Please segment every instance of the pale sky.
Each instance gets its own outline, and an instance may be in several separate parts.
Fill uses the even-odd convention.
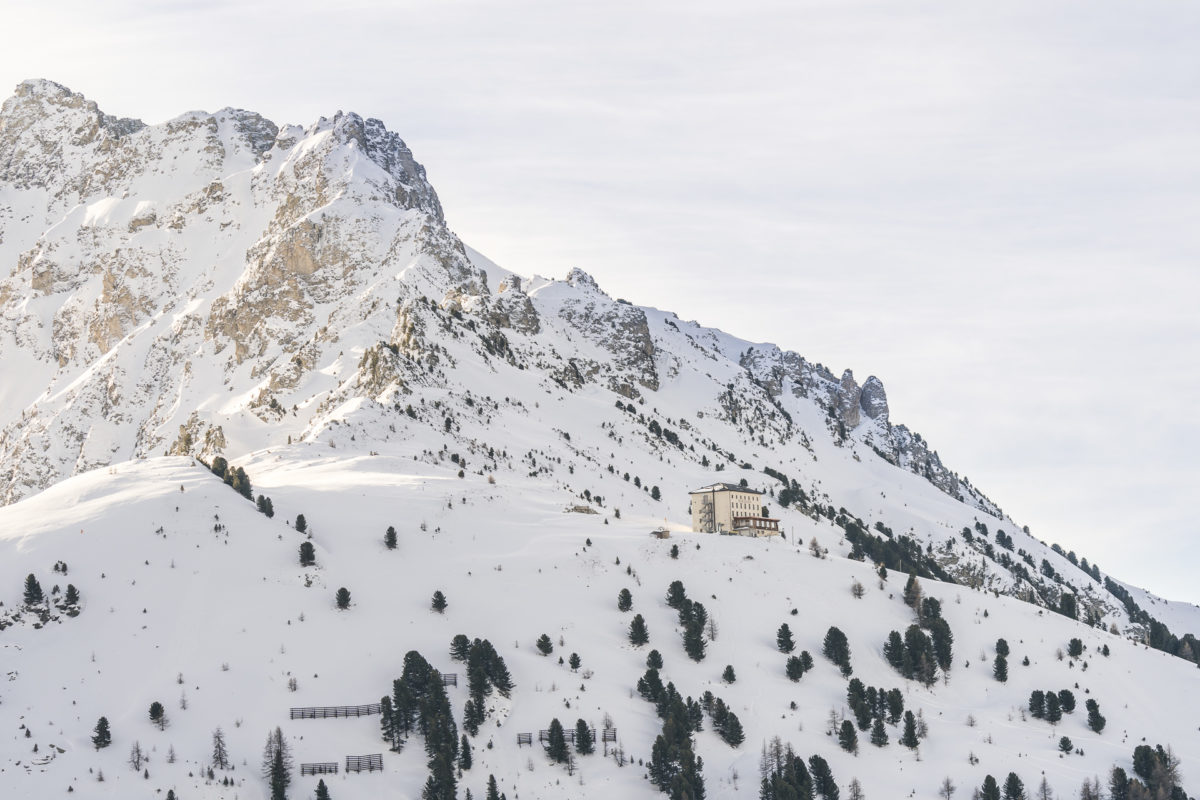
[[[1200,530],[1193,507],[1200,483],[1200,313],[1200,5],[1172,0],[1007,0],[1003,3],[818,1],[760,2],[281,2],[10,2],[0,9],[6,35],[0,54],[0,94],[29,76],[53,79],[87,95],[108,112],[157,123],[190,109],[250,108],[280,123],[307,123],[342,109],[380,118],[407,141],[439,192],[451,226],[465,241],[515,272],[561,277],[574,265],[591,272],[610,294],[804,354],[832,368],[884,380],[895,422],[905,422],[1035,535],[1078,552],[1119,577],[1173,598],[1199,602]]]

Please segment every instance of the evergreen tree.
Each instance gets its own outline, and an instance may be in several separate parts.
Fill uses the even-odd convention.
[[[553,650],[553,644],[548,634],[543,633],[536,641],[536,649],[544,656],[548,656]]]
[[[904,589],[903,597],[905,604],[914,609],[918,610],[922,595],[922,588],[915,573],[910,573]]]
[[[581,664],[581,659],[577,653],[572,652],[568,660],[568,665],[573,672],[577,672]]]
[[[466,735],[464,733],[461,738],[459,750],[459,769],[466,771],[471,769],[472,765],[472,756],[471,747]]]
[[[1006,658],[1010,653],[1008,644],[1004,638],[999,638],[995,645],[995,653]]]
[[[663,660],[661,655],[657,649],[652,649],[648,655],[646,660],[646,664],[649,669],[659,670],[663,668]]]
[[[218,456],[214,456],[210,469],[212,473],[222,480],[225,479],[228,469],[227,461],[224,457]]]
[[[230,484],[233,489],[247,499],[253,501],[254,499],[250,480],[243,467],[237,467],[233,474],[233,478]]]
[[[930,627],[934,621],[941,618],[941,606],[940,601],[935,598],[929,597],[925,597],[921,600],[920,607],[919,618],[923,627]]]
[[[889,633],[889,636],[883,647],[883,653],[885,658],[891,666],[903,675],[905,667],[905,652],[903,642],[900,633],[894,630]]]
[[[669,552],[672,559],[678,559],[679,555],[679,548],[677,544],[673,544]]]
[[[888,737],[882,717],[877,716],[874,720],[871,731],[870,740],[871,744],[880,747],[888,745]]]
[[[575,743],[576,751],[581,755],[589,755],[595,751],[591,729],[583,719],[578,719],[576,724],[575,733]]]
[[[381,710],[381,735],[383,740],[389,744],[389,750],[398,751],[401,745],[399,731],[396,720],[391,697],[385,696],[380,700]]]
[[[791,656],[786,660],[785,673],[789,679],[795,682],[800,680],[805,671],[800,658],[796,656]]]
[[[393,550],[397,548],[397,533],[394,526],[389,526],[385,533],[384,539],[385,547],[390,550]]]
[[[447,602],[443,593],[439,590],[435,590],[431,599],[431,609],[438,613],[444,613],[447,606]]]
[[[1076,700],[1074,695],[1069,689],[1063,689],[1058,692],[1058,697],[1061,708],[1064,713],[1073,713],[1076,706]]]
[[[307,530],[307,523],[303,514],[298,514],[295,521],[295,529],[299,532],[304,534]]]
[[[732,665],[727,665],[722,675],[722,679],[725,683],[730,684],[736,681],[736,676],[735,671]]]
[[[1013,772],[1010,772],[1005,782],[1003,796],[1004,800],[1027,800],[1022,780]]]
[[[1000,788],[995,778],[989,774],[985,776],[980,793],[980,800],[1001,800],[1001,793]]]
[[[911,710],[904,712],[904,728],[900,743],[904,746],[913,749],[917,748],[919,743],[916,731],[916,720]]]
[[[683,585],[681,581],[675,580],[670,584],[666,598],[667,605],[676,610],[680,609],[686,599],[686,593]]]
[[[163,705],[158,701],[153,701],[149,707],[149,717],[152,722],[158,726],[160,730],[164,730],[167,722]]]
[[[840,728],[839,735],[839,744],[844,751],[857,754],[858,748],[858,739],[854,724],[849,720],[844,720]]]
[[[661,494],[659,487],[656,485],[652,487],[650,494],[651,498],[656,501],[660,500]]]
[[[1041,690],[1032,690],[1029,701],[1029,710],[1032,716],[1036,719],[1042,719],[1045,715],[1045,692]]]
[[[96,724],[91,741],[97,750],[107,747],[111,744],[111,733],[107,717],[101,716]]]
[[[1052,691],[1045,694],[1045,717],[1051,724],[1055,724],[1061,720],[1062,713],[1061,708],[1057,694]]]
[[[329,792],[327,787],[323,780],[324,779],[319,779],[317,787],[316,786],[315,800],[331,800]]]
[[[212,734],[212,753],[211,760],[213,766],[219,769],[228,769],[230,765],[229,755],[223,731],[220,727],[217,727]]]
[[[841,668],[841,672],[844,677],[849,677],[853,671],[850,662],[850,654],[848,642],[844,633],[837,628],[831,626],[828,630],[823,643],[823,654]]]
[[[40,584],[33,574],[29,574],[25,581],[23,598],[25,606],[30,608],[40,605],[44,602],[44,595]]]
[[[780,652],[789,653],[794,650],[795,645],[791,631],[787,623],[783,623],[777,631],[777,646]]]
[[[811,775],[813,791],[821,795],[824,800],[838,800],[840,793],[827,762],[820,755],[812,755],[809,760],[809,767]]]
[[[888,720],[891,724],[898,724],[904,711],[904,702],[903,695],[899,689],[895,688],[887,692]]]
[[[348,589],[342,587],[337,590],[335,597],[336,605],[339,610],[345,610],[349,608],[351,601],[351,595]]]
[[[1100,712],[1098,702],[1090,698],[1085,702],[1085,706],[1088,712],[1088,726],[1093,732],[1098,733],[1102,732],[1106,723],[1106,719]]]
[[[731,710],[724,715],[724,720],[722,728],[719,732],[724,740],[732,747],[738,747],[744,740],[744,734],[743,729],[737,716]]]
[[[1072,658],[1077,658],[1082,655],[1083,647],[1082,641],[1076,637],[1069,640],[1068,647],[1068,655]]]
[[[1110,800],[1129,800],[1129,780],[1125,771],[1120,767],[1114,766],[1110,773],[1109,788],[1109,794]]]
[[[464,730],[472,736],[477,736],[481,725],[485,717],[485,712],[483,708],[475,702],[474,698],[470,698],[464,703],[463,722]]]
[[[1070,754],[1074,749],[1072,740],[1066,736],[1060,737],[1059,746],[1059,750],[1066,754]]]
[[[623,588],[618,595],[617,606],[619,611],[626,612],[630,610],[632,606],[632,596],[630,592],[627,588]]]
[[[649,637],[647,627],[642,615],[636,614],[630,625],[629,632],[629,641],[635,646],[641,646],[649,642]]]
[[[494,774],[489,774],[485,796],[485,800],[500,800],[500,796]]]
[[[69,606],[79,605],[80,600],[80,596],[78,591],[73,584],[68,584],[63,601]]]
[[[993,667],[993,674],[996,680],[1000,682],[1006,682],[1008,676],[1007,665],[1007,661],[1004,655],[998,654],[996,655]]]
[[[315,563],[315,552],[314,545],[309,541],[303,541],[299,547],[299,562],[302,567],[312,567]]]
[[[935,658],[938,665],[944,672],[949,672],[952,665],[953,647],[953,635],[947,621],[939,616],[931,622],[929,626]]]
[[[547,749],[547,754],[551,760],[557,763],[565,763],[568,759],[570,755],[566,742],[562,725],[555,717],[551,722],[549,726]]]
[[[269,783],[271,800],[286,800],[286,791],[291,782],[291,772],[293,765],[289,746],[283,737],[281,728],[277,727],[269,734],[263,756],[263,776]]]
[[[468,658],[471,648],[471,643],[468,637],[464,634],[458,634],[453,637],[450,648],[450,654],[452,659],[458,661],[465,662]]]
[[[691,659],[698,662],[704,659],[706,648],[706,641],[703,634],[703,624],[694,619],[686,625],[683,635],[684,650]]]

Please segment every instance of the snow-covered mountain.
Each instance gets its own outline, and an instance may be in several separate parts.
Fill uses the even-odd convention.
[[[587,756],[573,775],[516,744],[516,733],[546,729],[551,717],[615,723],[625,753],[647,761],[661,722],[635,689],[648,649],[628,646],[616,591],[629,587],[681,694],[718,694],[740,716],[747,742],[732,749],[707,728],[695,737],[711,797],[757,796],[760,746],[775,737],[828,760],[844,792],[856,776],[869,797],[933,796],[946,775],[965,788],[1015,770],[1033,790],[1042,774],[1066,797],[1087,777],[1129,762],[1135,744],[1173,744],[1187,778],[1200,766],[1190,723],[1170,719],[1173,703],[1195,677],[1197,610],[1122,584],[1082,558],[1035,539],[908,428],[891,422],[883,383],[834,372],[801,356],[609,296],[579,269],[562,280],[518,276],[467,247],[448,229],[436,193],[405,144],[378,121],[341,113],[307,127],[279,126],[249,111],[193,112],[158,126],[108,116],[83,97],[49,81],[26,81],[0,113],[0,481],[0,584],[1,720],[16,738],[0,767],[0,784],[28,798],[70,787],[88,797],[173,788],[180,797],[267,797],[256,763],[263,733],[281,724],[301,762],[381,751],[377,720],[289,721],[288,706],[371,703],[389,692],[409,649],[454,672],[446,650],[455,633],[490,639],[509,664],[518,689],[493,707],[460,785],[480,797],[489,771],[511,797],[652,796],[643,768]],[[869,686],[900,686],[931,729],[918,751],[862,744],[855,758],[825,735],[826,718],[846,705],[846,680],[818,654],[830,624],[847,632],[857,672]],[[907,572],[918,573],[955,633],[954,666],[932,688],[901,678],[882,656],[887,633],[914,621],[900,597]],[[759,488],[786,532],[783,541],[691,535],[687,491],[720,479]],[[384,775],[331,778],[334,797],[419,796],[425,759],[413,745],[386,760]],[[685,657],[664,592],[678,578],[720,625],[703,662]],[[1032,689],[1075,690],[1081,708],[1057,727],[1020,717]],[[787,680],[773,635],[787,621],[819,664],[797,684]],[[241,468],[276,513],[268,519],[189,456]],[[19,588],[27,575],[80,590],[81,602],[25,609]],[[221,725],[238,760],[233,789],[207,777],[211,730]],[[149,780],[121,766],[134,739],[156,747]],[[1015,655],[1007,684],[992,678],[995,639],[1007,638]],[[104,713],[123,752],[90,749],[91,726]],[[1083,694],[1098,697],[1110,723],[1099,735],[1083,724]],[[144,708],[157,698],[169,706],[171,729],[149,728]],[[556,662],[558,651],[581,654],[587,678]],[[541,632],[563,642],[549,659],[532,648]],[[308,536],[317,565],[301,568],[295,552]],[[435,588],[451,600],[444,616],[427,610]],[[1057,659],[1072,637],[1087,646],[1084,657]],[[1060,756],[1055,749],[1064,732],[1085,752]],[[351,589],[351,609],[334,609],[334,589]],[[645,535],[660,524],[677,532],[666,542]],[[382,546],[389,524],[399,532],[396,552]],[[737,682],[721,683],[724,664],[736,667]],[[893,572],[882,582],[872,561]]]

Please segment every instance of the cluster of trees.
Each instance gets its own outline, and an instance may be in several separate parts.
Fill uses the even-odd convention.
[[[700,662],[705,656],[707,642],[704,632],[705,627],[709,620],[707,612],[703,604],[689,599],[681,582],[677,580],[671,583],[667,592],[666,601],[669,606],[677,610],[680,624],[683,629],[683,643],[685,651],[692,660]]]
[[[728,744],[732,747],[738,747],[744,740],[744,733],[739,718],[726,705],[720,698],[714,697],[711,691],[706,691],[701,700],[701,707],[710,714],[714,731]]]
[[[259,513],[263,514],[269,518],[273,518],[274,514],[273,502],[270,498],[262,494],[259,494],[256,501],[256,507]]]
[[[35,575],[31,573],[26,578],[23,585],[22,603],[25,608],[30,611],[40,611],[44,615],[50,611],[47,597]],[[80,602],[80,594],[77,588],[72,584],[68,584],[59,607],[67,609],[69,616],[76,616],[78,612],[77,606]],[[57,595],[60,589],[56,584],[51,591],[51,595]],[[62,568],[62,573],[66,573],[65,563]]]
[[[485,698],[495,691],[505,698],[510,697],[514,684],[505,662],[488,640],[476,638],[472,641],[460,633],[451,641],[450,654],[453,659],[465,662],[469,697],[464,707],[463,718],[463,729],[472,736],[478,735],[479,728],[486,717]]]
[[[424,737],[427,763],[430,773],[422,793],[423,800],[454,800],[456,793],[455,765],[460,753],[459,737],[441,675],[416,650],[406,653],[401,677],[393,682],[393,694],[382,699],[381,734],[394,751],[399,751],[407,738],[415,731]]]
[[[849,677],[853,671],[850,661],[850,653],[848,641],[844,633],[836,627],[830,626],[823,641],[823,655],[839,667],[844,677]]]
[[[1031,692],[1028,706],[1032,716],[1037,719],[1044,719],[1055,725],[1060,720],[1063,713],[1073,713],[1076,706],[1076,701],[1073,693],[1066,688],[1057,692],[1037,690]]]
[[[813,660],[808,651],[803,651],[797,656],[790,656],[787,660],[785,666],[785,673],[789,679],[795,682],[799,681],[805,673],[813,668]]]
[[[913,573],[919,576],[949,582],[954,582],[934,558],[923,550],[919,542],[905,535],[895,535],[881,523],[876,523],[876,527],[884,536],[876,536],[868,532],[863,521],[851,516],[845,509],[839,509],[838,514],[831,519],[843,529],[852,546],[851,557],[859,561],[868,559],[885,567],[889,570],[905,573]]]
[[[656,738],[652,748],[648,771],[652,784],[675,800],[704,800],[705,791],[702,773],[703,761],[694,754],[692,733],[702,729],[703,709],[689,697],[685,702],[672,683],[663,686],[657,668],[651,667],[638,682],[637,689],[643,698],[655,704],[656,712],[663,721],[662,731]]]
[[[1139,606],[1126,588],[1105,575],[1104,584],[1107,591],[1122,601],[1131,622],[1143,625],[1149,630],[1146,642],[1150,647],[1195,662],[1200,661],[1200,644],[1192,634],[1186,634],[1181,638],[1174,635],[1165,624],[1160,622]]]
[[[225,457],[216,456],[209,467],[211,472],[248,500],[254,501],[251,482],[243,467],[231,470]],[[270,508],[269,516],[273,516],[274,511],[269,499],[261,496],[258,505],[258,511],[267,514],[266,508]]]
[[[870,740],[873,745],[881,747],[887,745],[888,737],[884,724],[885,720],[892,725],[898,725],[904,713],[904,701],[902,692],[897,688],[886,690],[882,687],[865,687],[858,678],[850,679],[847,692],[847,704],[853,714],[858,728],[863,731],[871,730]]]
[[[564,728],[558,719],[553,718],[548,729],[547,754],[553,762],[571,765],[573,761],[572,755],[566,741]],[[594,740],[591,729],[585,720],[578,719],[575,728],[575,734],[574,739],[576,752],[581,755],[589,755],[595,751]]]
[[[886,659],[904,678],[920,680],[927,687],[935,683],[938,667],[947,673],[952,663],[952,648],[953,638],[948,625],[940,616],[930,622],[932,637],[928,635],[917,625],[911,625],[902,637],[898,631],[891,631],[882,651]]]
[[[818,795],[826,800],[838,800],[840,793],[828,764],[822,757],[815,755],[810,758],[806,767],[804,759],[796,754],[790,744],[783,746],[779,738],[775,736],[768,745],[764,744],[760,761],[760,800],[811,800]]]
[[[1014,772],[1010,772],[1005,781],[1002,794],[1000,786],[995,778],[991,774],[986,775],[979,792],[980,800],[1025,800],[1026,796],[1023,782]]]
[[[1136,778],[1128,778],[1121,768],[1114,768],[1110,778],[1110,794],[1113,800],[1148,800],[1162,798],[1169,800],[1187,800],[1187,795],[1181,786],[1180,762],[1170,747],[1139,745],[1133,750],[1133,768]]]

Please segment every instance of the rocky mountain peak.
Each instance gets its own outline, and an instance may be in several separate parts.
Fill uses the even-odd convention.
[[[103,113],[94,102],[58,83],[43,79],[29,79],[18,84],[12,97],[0,107],[0,132],[12,118],[28,116],[30,112],[46,116],[77,111],[96,120],[99,126],[116,139],[145,127],[141,120],[116,117]]]
[[[889,411],[886,394],[883,384],[878,378],[872,375],[866,381],[861,388],[860,405],[862,411],[868,418],[887,423]]]
[[[570,270],[566,278],[566,282],[577,289],[589,290],[607,296],[599,286],[595,279],[588,272],[576,267]]]
[[[444,223],[443,211],[436,192],[427,178],[424,166],[417,162],[408,146],[396,133],[388,130],[382,121],[372,118],[364,118],[353,112],[338,111],[332,119],[323,118],[305,132],[305,136],[314,136],[328,130],[334,142],[347,146],[364,156],[395,182],[394,200],[404,207],[422,209],[440,223]]]

